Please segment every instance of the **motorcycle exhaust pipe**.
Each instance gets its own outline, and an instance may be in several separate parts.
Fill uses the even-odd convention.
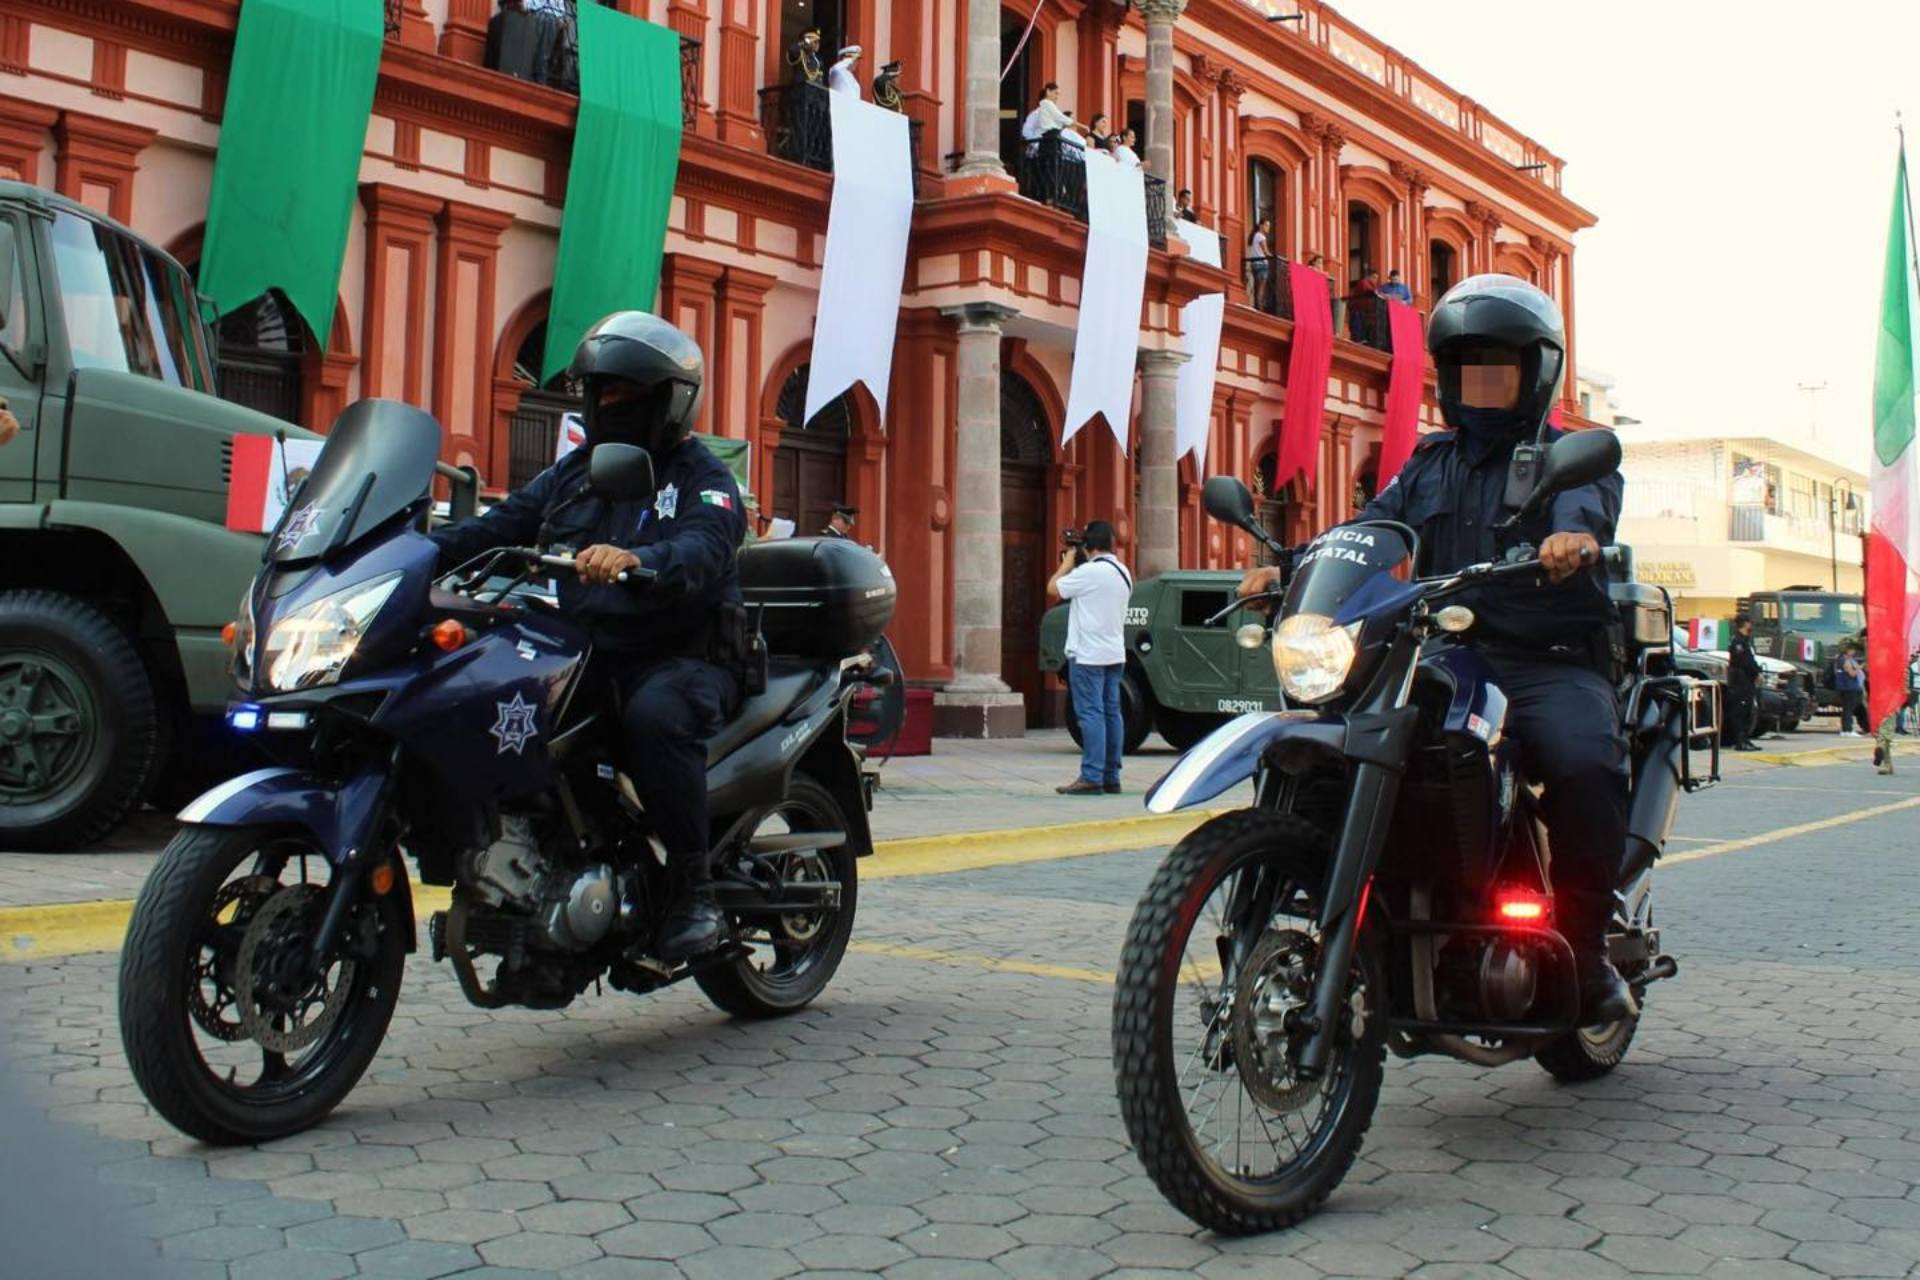
[[[1677,977],[1678,967],[1677,962],[1672,956],[1663,954],[1652,960],[1647,972],[1640,980],[1642,984]]]

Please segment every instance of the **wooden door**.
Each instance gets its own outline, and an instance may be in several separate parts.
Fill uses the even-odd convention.
[[[1054,564],[1046,540],[1044,467],[1009,462],[1002,467],[1003,572],[1001,674],[1010,687],[1025,698],[1029,728],[1046,723],[1045,685],[1038,658],[1038,634],[1045,603],[1045,586]]]
[[[846,475],[845,438],[789,430],[784,432],[774,458],[774,492],[770,515],[795,520],[795,536],[815,536],[825,529],[835,504],[845,501]]]

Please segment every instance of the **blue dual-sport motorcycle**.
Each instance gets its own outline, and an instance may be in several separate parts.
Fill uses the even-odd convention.
[[[1112,1039],[1121,1112],[1140,1159],[1168,1200],[1201,1225],[1230,1234],[1288,1227],[1318,1207],[1350,1169],[1379,1098],[1386,1048],[1402,1056],[1439,1054],[1490,1067],[1530,1057],[1563,1081],[1600,1077],[1624,1059],[1638,1020],[1582,1028],[1572,949],[1555,926],[1550,850],[1536,800],[1505,731],[1506,699],[1475,650],[1473,610],[1449,599],[1472,587],[1482,609],[1496,589],[1531,590],[1541,573],[1531,549],[1439,578],[1405,580],[1393,570],[1418,561],[1416,531],[1395,522],[1347,524],[1289,554],[1255,524],[1250,497],[1236,479],[1217,476],[1205,486],[1209,514],[1245,529],[1279,555],[1292,576],[1258,601],[1279,606],[1270,647],[1289,710],[1238,717],[1189,751],[1147,797],[1150,810],[1173,813],[1253,779],[1253,805],[1201,825],[1165,858],[1132,917],[1116,985]],[[1718,688],[1671,671],[1669,603],[1663,591],[1622,580],[1610,588],[1624,618],[1623,730],[1631,742],[1631,821],[1609,950],[1635,994],[1677,971],[1653,923],[1651,870],[1668,839],[1679,793],[1718,779]],[[1526,511],[1616,469],[1620,447],[1610,431],[1569,434],[1551,447]],[[1268,642],[1266,624],[1244,625],[1239,638],[1250,648]],[[1616,577],[1631,577],[1626,548],[1605,550]],[[1694,749],[1710,753],[1696,775]]]
[[[603,977],[620,990],[643,993],[691,976],[722,1010],[753,1018],[802,1008],[829,984],[847,945],[856,909],[856,857],[870,853],[868,784],[844,735],[848,701],[870,674],[864,651],[892,615],[894,584],[879,559],[853,543],[797,540],[742,549],[740,564],[750,610],[773,653],[737,714],[708,746],[715,886],[736,943],[691,967],[660,962],[648,950],[669,898],[664,856],[628,776],[647,761],[622,759],[607,678],[585,633],[554,605],[550,583],[573,566],[565,548],[512,548],[440,576],[426,527],[441,431],[430,416],[403,404],[368,400],[346,410],[274,535],[235,625],[233,669],[239,693],[227,719],[284,763],[235,778],[193,802],[136,904],[122,958],[119,1011],[129,1066],[150,1103],[183,1132],[209,1142],[252,1142],[292,1133],[320,1121],[355,1085],[385,1036],[417,929],[408,855],[425,885],[451,887],[427,928],[435,958],[449,960],[467,999],[479,1006],[562,1007]],[[605,445],[590,458],[591,487],[602,497],[646,502],[654,490],[651,460],[632,446]]]

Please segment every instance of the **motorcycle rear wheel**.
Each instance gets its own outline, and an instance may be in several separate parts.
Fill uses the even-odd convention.
[[[1576,1083],[1598,1079],[1608,1074],[1625,1059],[1637,1029],[1639,1019],[1638,1015],[1604,1026],[1578,1029],[1563,1034],[1548,1042],[1535,1052],[1534,1058],[1542,1068],[1562,1083]]]
[[[837,881],[841,885],[838,909],[787,918],[771,926],[749,926],[741,920],[733,921],[733,934],[754,946],[754,951],[722,966],[697,971],[694,979],[703,992],[721,1011],[744,1019],[765,1019],[793,1013],[807,1006],[829,985],[843,958],[852,930],[857,902],[857,855],[848,844],[786,856],[783,874],[804,879]],[[826,788],[804,774],[795,773],[786,801],[763,814],[754,833],[848,831],[848,824],[840,805]]]
[[[300,961],[333,889],[333,869],[321,849],[301,834],[256,829],[187,826],[174,836],[147,880],[135,907],[121,957],[118,1009],[123,1042],[133,1076],[154,1110],[185,1134],[212,1144],[253,1143],[297,1133],[323,1120],[357,1083],[384,1039],[398,996],[407,945],[400,907],[392,893],[355,907],[342,926],[343,953],[316,975]]]
[[[1341,1181],[1355,1159],[1376,1107],[1384,1070],[1385,992],[1377,936],[1364,929],[1352,964],[1348,1019],[1321,1080],[1300,1080],[1289,1069],[1298,1042],[1275,1016],[1275,1000],[1298,1007],[1311,989],[1321,887],[1328,861],[1328,839],[1319,829],[1295,816],[1252,809],[1224,816],[1200,827],[1170,853],[1142,898],[1129,928],[1115,991],[1113,1044],[1117,1091],[1127,1131],[1148,1174],[1171,1203],[1196,1222],[1223,1234],[1249,1234],[1289,1227],[1314,1211]],[[1241,874],[1270,874],[1272,914],[1255,923],[1262,935],[1246,954],[1246,969],[1230,988],[1218,970],[1244,921],[1208,907],[1224,889],[1228,908],[1238,900]],[[1295,1139],[1295,1119],[1317,1095],[1323,1105]],[[1176,1027],[1199,1035],[1191,1052],[1176,1044]],[[1242,1068],[1243,1059],[1278,1049],[1280,1057]],[[1272,1149],[1273,1168],[1256,1168],[1262,1142]],[[1292,1155],[1283,1154],[1276,1132],[1292,1143]]]

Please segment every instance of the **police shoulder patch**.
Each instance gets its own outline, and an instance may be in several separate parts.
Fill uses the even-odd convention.
[[[734,501],[731,495],[721,490],[708,489],[700,491],[699,497],[703,503],[719,507],[728,510],[732,510],[734,506]]]

